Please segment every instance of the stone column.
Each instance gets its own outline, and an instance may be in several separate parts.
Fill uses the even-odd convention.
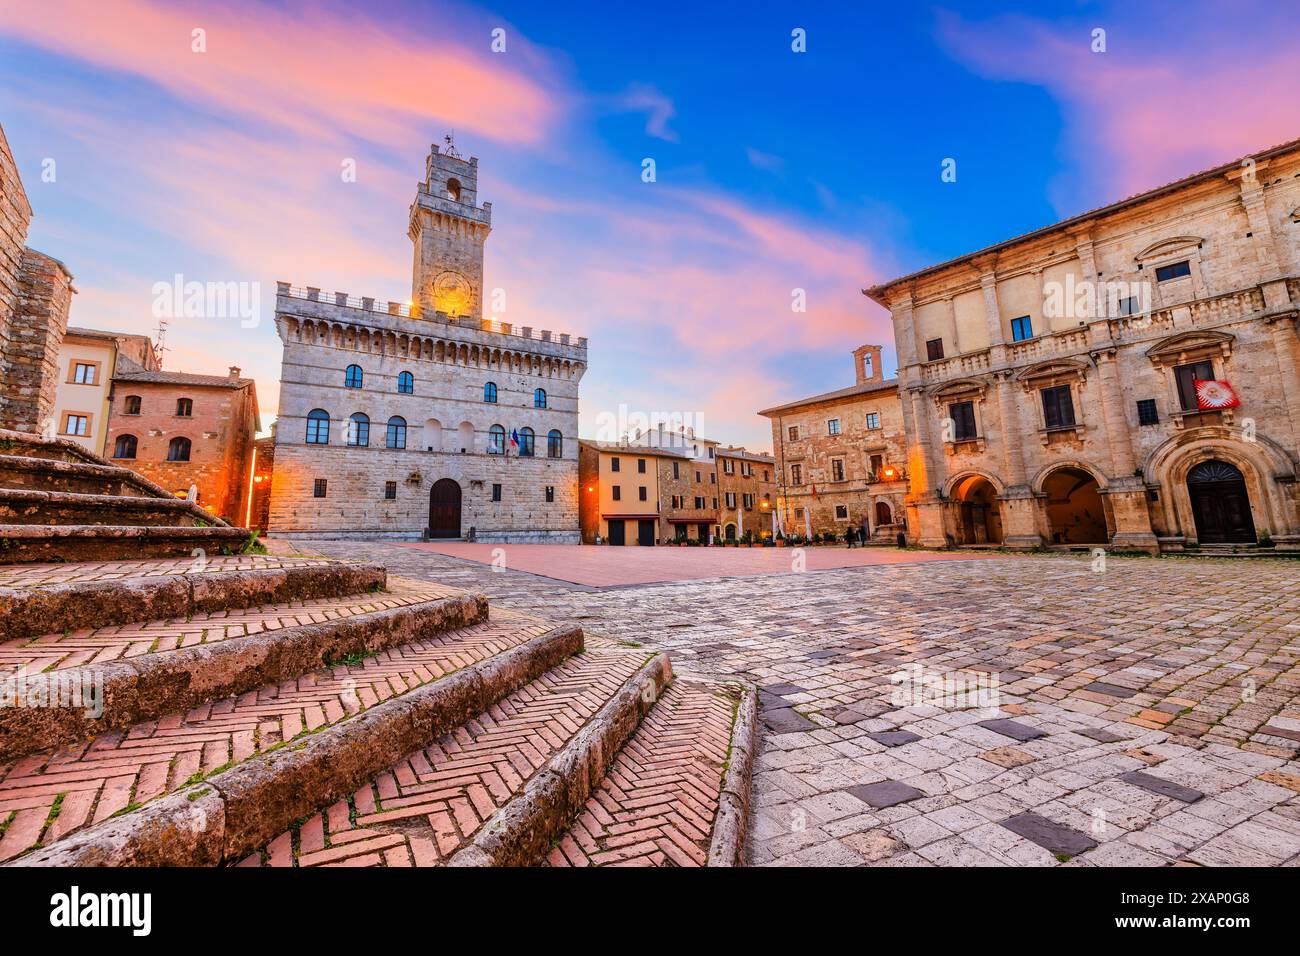
[[[908,387],[908,404],[904,408],[911,420],[911,428],[907,430],[911,438],[908,459],[909,494],[907,507],[914,513],[916,526],[909,529],[911,537],[922,547],[944,547],[948,544],[943,527],[943,504],[935,490],[943,481],[937,453],[933,446],[929,425],[928,399],[922,386],[917,384]]]
[[[1271,326],[1274,348],[1280,375],[1283,407],[1291,410],[1291,414],[1285,417],[1289,431],[1276,437],[1288,442],[1288,451],[1300,455],[1300,432],[1297,428],[1296,418],[1300,413],[1300,338],[1297,334],[1300,312],[1293,311],[1271,315],[1266,320]]]
[[[1038,502],[1027,483],[1023,436],[1024,430],[1016,393],[1018,387],[1011,369],[1006,369],[995,374],[1000,423],[1003,434],[1003,457],[1007,484],[1000,497],[1005,546],[1013,548],[1036,548],[1043,544],[1038,521]]]
[[[1100,378],[1103,419],[1110,451],[1111,468],[1107,478],[1107,497],[1115,527],[1111,542],[1112,547],[1154,553],[1159,551],[1158,539],[1153,532],[1145,482],[1141,474],[1135,474],[1137,467],[1125,405],[1126,399],[1119,380],[1116,348],[1107,348],[1092,353]]]

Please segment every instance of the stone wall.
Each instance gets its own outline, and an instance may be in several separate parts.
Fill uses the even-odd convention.
[[[3,372],[8,354],[13,320],[18,308],[23,253],[32,212],[12,155],[2,129],[0,129],[0,379],[4,378]],[[0,394],[0,427],[14,427],[14,423],[5,412],[6,397]]]
[[[725,530],[727,524],[737,524],[740,535],[737,507],[743,512],[743,529],[757,537],[773,532],[773,511],[775,504],[775,466],[773,462],[731,456],[719,448],[717,465],[719,510],[719,525]],[[734,495],[736,506],[728,507],[726,498],[729,493]],[[746,495],[752,495],[752,503],[747,509],[744,504]],[[766,500],[767,508],[762,507]]]
[[[17,307],[9,327],[9,337],[4,358],[4,391],[3,427],[39,434],[52,419],[57,389],[59,352],[66,329],[73,291],[71,275],[60,261],[26,248],[22,254]]]

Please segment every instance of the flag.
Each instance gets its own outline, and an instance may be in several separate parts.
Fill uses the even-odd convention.
[[[511,433],[510,442],[513,447],[519,447],[519,437],[517,429],[513,429]]]
[[[1222,409],[1240,406],[1240,401],[1229,382],[1218,380],[1193,380],[1198,409]]]

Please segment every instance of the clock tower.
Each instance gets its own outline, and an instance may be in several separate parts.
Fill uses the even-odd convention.
[[[426,176],[417,186],[417,194],[410,208],[408,233],[414,244],[412,301],[418,306],[422,317],[432,320],[439,311],[453,318],[477,322],[482,318],[483,246],[491,228],[491,203],[477,204],[477,158],[461,159],[448,135],[444,150],[434,143],[426,160]]]

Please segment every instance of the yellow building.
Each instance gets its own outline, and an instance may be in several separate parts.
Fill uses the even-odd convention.
[[[669,458],[684,462],[690,460],[682,453],[661,449],[584,441],[579,442],[580,522],[583,544],[607,543],[614,545],[631,545],[654,546],[660,514],[659,459]]]
[[[146,369],[156,370],[158,366],[152,343],[147,336],[69,327],[59,352],[57,386],[53,423],[54,435],[77,442],[94,454],[104,454],[111,386],[119,355],[124,355]]]

